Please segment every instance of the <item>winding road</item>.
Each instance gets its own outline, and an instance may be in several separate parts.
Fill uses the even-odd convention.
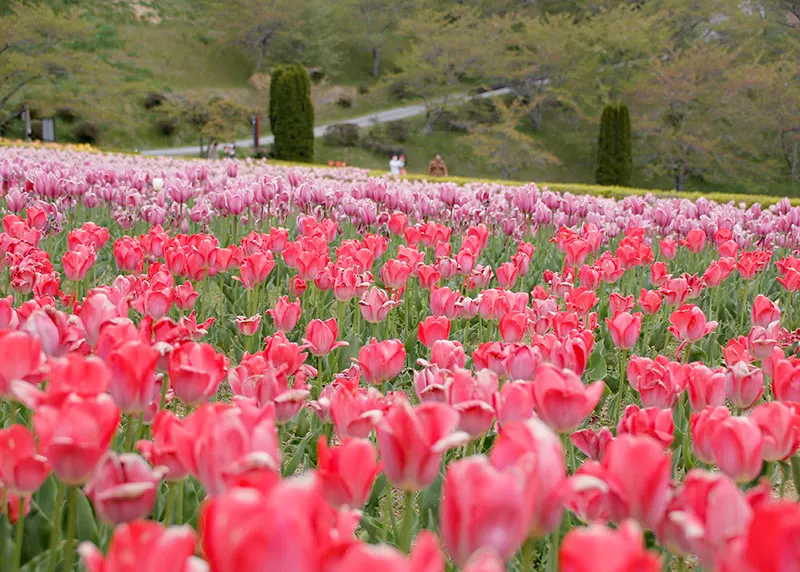
[[[414,104],[395,108],[370,114],[316,126],[314,130],[315,138],[321,137],[330,125],[345,123],[355,124],[361,127],[367,127],[376,124],[389,122],[425,114],[425,106],[421,104]],[[178,147],[141,151],[142,155],[161,156],[177,156],[200,155],[200,149],[197,145],[196,146]],[[510,93],[510,88],[500,88],[475,94],[456,94],[449,96],[449,100],[455,102],[473,99],[494,97]],[[240,140],[235,142],[237,147],[253,147],[253,138]],[[271,134],[260,137],[260,144],[269,145],[273,143],[274,138]]]

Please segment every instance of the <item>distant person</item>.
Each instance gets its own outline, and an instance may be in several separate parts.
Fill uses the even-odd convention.
[[[225,149],[225,153],[227,158],[229,159],[233,159],[235,158],[236,152],[235,144],[228,144]]]
[[[207,154],[208,159],[215,160],[219,158],[219,150],[218,145],[216,141],[213,141],[209,146]]]
[[[399,176],[400,174],[401,163],[397,155],[393,155],[390,160],[389,164],[390,170],[390,174],[393,176]]]
[[[437,153],[432,161],[431,161],[428,172],[428,175],[434,177],[444,177],[448,176],[447,168],[445,164],[442,159],[441,155]]]
[[[402,176],[407,176],[407,172],[405,167],[406,161],[405,155],[401,155],[399,158],[400,165],[400,169],[399,169],[401,178]]]

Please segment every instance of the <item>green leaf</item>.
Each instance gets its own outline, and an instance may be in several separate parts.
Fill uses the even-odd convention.
[[[586,367],[585,374],[585,379],[588,381],[604,380],[606,377],[608,372],[606,363],[601,352],[595,350],[591,354]]]
[[[289,476],[294,475],[301,461],[305,457],[306,446],[310,440],[314,435],[314,433],[309,431],[300,443],[296,446],[291,459],[285,464],[282,472],[283,476]]]
[[[80,541],[89,541],[97,543],[98,539],[98,529],[94,513],[91,505],[82,491],[78,491],[77,498],[77,536]]]

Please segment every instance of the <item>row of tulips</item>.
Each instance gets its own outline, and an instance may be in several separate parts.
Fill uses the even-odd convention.
[[[351,168],[295,170],[256,163],[148,160],[64,150],[0,148],[0,178],[8,207],[0,237],[0,357],[0,480],[5,518],[0,518],[0,568],[14,570],[362,570],[382,565],[393,570],[660,570],[667,565],[743,572],[791,570],[800,566],[795,537],[800,530],[800,360],[794,355],[800,336],[791,303],[800,285],[800,260],[792,250],[800,211],[782,203],[767,211],[707,203],[561,196],[531,187],[510,190],[374,180]]]

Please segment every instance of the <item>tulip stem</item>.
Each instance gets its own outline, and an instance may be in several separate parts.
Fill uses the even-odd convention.
[[[685,561],[683,557],[679,557],[678,560],[677,564],[677,568],[678,572],[684,572],[685,570]]]
[[[76,545],[75,533],[77,516],[77,493],[78,489],[74,486],[70,486],[68,490],[67,511],[67,534],[65,550],[65,562],[63,570],[66,572],[72,571]]]
[[[57,564],[59,552],[57,549],[60,539],[61,527],[61,510],[64,500],[66,487],[63,482],[58,482],[57,489],[57,495],[52,520],[52,527],[49,550],[50,553],[48,566],[47,568],[48,572],[54,572]]]
[[[176,524],[180,525],[184,524],[183,519],[183,512],[184,490],[185,478],[178,482],[177,501],[177,505]]]
[[[389,529],[392,519],[393,502],[392,501],[392,485],[387,480],[387,492],[384,498],[384,502],[383,521],[384,519],[383,538],[384,542],[388,542]]]
[[[168,482],[167,487],[168,490],[165,501],[165,510],[163,524],[167,527],[172,526],[173,511],[174,513],[175,498],[177,490],[176,484]]]
[[[528,572],[533,570],[533,562],[534,540],[529,539],[524,542],[522,549],[522,561],[521,572]]]
[[[558,572],[559,568],[558,562],[558,558],[560,542],[560,525],[552,532],[551,551],[549,565],[549,572]]]
[[[792,471],[792,476],[796,491],[800,491],[800,457],[793,455],[790,460]]]
[[[4,563],[6,552],[6,535],[2,533],[0,540],[0,563]],[[2,493],[2,497],[0,507],[0,518],[6,512],[7,504],[7,488],[3,486]],[[10,524],[10,511],[8,511],[8,521]]]
[[[132,415],[127,415],[126,436],[125,448],[124,450],[129,452],[133,450],[135,437],[133,417]]]
[[[414,491],[404,491],[404,510],[403,519],[401,524],[400,541],[399,546],[405,553],[409,552],[411,545],[412,528],[413,526],[415,509],[414,502],[415,498]]]
[[[19,507],[17,521],[16,525],[15,544],[13,559],[13,571],[16,572],[20,570],[24,524],[24,503],[25,497],[22,495],[19,496]]]

